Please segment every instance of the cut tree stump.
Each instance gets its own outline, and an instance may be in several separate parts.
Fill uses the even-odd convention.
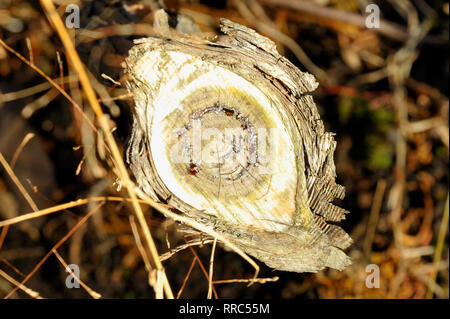
[[[170,29],[164,11],[157,11],[155,27],[158,36],[137,40],[126,61],[125,70],[129,77],[127,88],[133,94],[135,103],[134,122],[126,156],[127,160],[140,188],[153,199],[173,206],[184,216],[206,225],[244,251],[275,269],[298,272],[313,272],[329,267],[341,270],[352,262],[343,251],[353,242],[341,227],[327,223],[343,220],[347,211],[330,203],[336,198],[344,198],[344,188],[334,182],[336,176],[333,155],[336,145],[332,134],[325,131],[311,94],[319,85],[312,75],[301,71],[285,58],[279,55],[273,42],[248,28],[225,19],[220,20],[222,35],[212,40]]]

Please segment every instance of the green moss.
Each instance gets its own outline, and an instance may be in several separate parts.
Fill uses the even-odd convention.
[[[443,146],[438,146],[435,151],[437,156],[443,159],[447,158],[447,149]]]
[[[122,267],[122,278],[125,279],[129,278],[131,274],[131,270],[127,267]]]
[[[340,98],[338,112],[339,121],[342,126],[346,128],[345,131],[350,134],[353,142],[351,152],[351,156],[353,160],[360,160],[364,162],[367,167],[372,170],[383,169],[388,169],[393,163],[394,146],[388,139],[388,133],[395,123],[395,112],[383,107],[374,110],[370,108],[369,102],[360,96],[352,97],[343,97]]]

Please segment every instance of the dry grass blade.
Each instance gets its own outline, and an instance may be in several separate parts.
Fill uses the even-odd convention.
[[[24,118],[27,119],[31,117],[35,112],[45,107],[56,98],[59,94],[58,90],[56,88],[52,88],[44,94],[37,99],[32,102],[28,104],[23,108],[21,113]]]
[[[30,63],[34,64],[34,58],[31,42],[29,37],[28,37],[24,40],[26,40],[26,44],[29,52],[29,59]]]
[[[163,267],[161,262],[154,242],[151,236],[150,231],[143,214],[141,207],[140,207],[130,178],[118,147],[113,136],[112,136],[108,121],[102,110],[95,93],[89,81],[88,76],[63,23],[57,12],[53,2],[49,0],[41,0],[41,3],[50,21],[53,25],[65,47],[67,51],[67,57],[71,62],[79,77],[81,85],[85,93],[90,105],[97,117],[100,126],[104,132],[113,157],[121,176],[119,176],[129,193],[135,213],[144,233],[144,236],[148,244],[155,264],[158,271],[162,271]],[[173,294],[168,281],[167,277],[163,271],[162,279],[164,284],[164,290],[168,298],[173,299]]]
[[[433,268],[432,273],[430,277],[428,290],[427,293],[427,298],[430,299],[433,297],[433,291],[436,284],[436,280],[438,268],[441,259],[443,247],[444,247],[445,237],[447,232],[449,219],[449,196],[447,193],[447,198],[441,223],[438,238],[433,261]]]
[[[180,289],[177,294],[176,299],[179,299],[181,296],[182,292],[183,292],[187,282],[197,261],[198,260],[194,257],[189,268],[187,273],[185,277],[182,285]]]
[[[383,198],[387,183],[384,179],[378,181],[370,214],[367,227],[366,235],[363,247],[364,255],[369,258],[370,256],[374,235],[375,233]]]
[[[33,298],[38,299],[43,299],[38,292],[34,291],[20,283],[13,278],[11,277],[2,270],[0,268],[0,275],[11,283],[16,286],[17,289],[21,289],[22,290],[26,293]]]
[[[120,86],[121,86],[121,83],[115,80],[111,77],[103,73],[100,75],[105,79],[110,81],[114,84]]]
[[[50,207],[45,209],[39,210],[35,212],[24,214],[20,216],[1,221],[0,222],[0,227],[2,227],[14,224],[28,220],[43,216],[65,210],[71,208],[87,204],[87,203],[92,202],[110,201],[117,202],[122,202],[126,201],[131,202],[131,199],[127,198],[110,196],[101,196],[99,197],[93,197],[82,199],[80,199],[66,203]],[[139,200],[140,203],[147,203],[147,201]]]
[[[71,97],[60,85],[58,85],[56,81],[52,79],[48,76],[40,69],[16,51],[9,46],[1,39],[0,40],[0,44],[7,50],[15,55],[21,60],[37,72],[49,82],[65,97],[74,105],[77,110],[85,119],[89,124],[91,128],[95,131],[97,131],[96,127],[94,125],[91,121],[86,115],[81,108]]]
[[[62,210],[74,207],[83,205],[89,202],[89,199],[81,199],[67,203],[36,211],[36,212],[26,214],[16,217],[1,221],[0,222],[0,227],[4,227],[18,223],[35,218],[47,215],[53,213],[58,212]]]
[[[144,262],[146,269],[149,273],[152,269],[150,262],[150,261],[143,245],[142,244],[137,227],[135,220],[133,215],[130,215],[129,218],[130,223],[133,235],[135,239],[136,244]]]
[[[134,35],[151,36],[155,34],[151,25],[145,24],[120,24],[122,25],[117,25],[101,27],[93,30],[83,30],[78,38],[77,42],[82,42],[87,43],[108,37],[115,36],[127,36]]]
[[[75,231],[87,221],[98,209],[104,205],[104,201],[96,206],[87,214],[77,222],[73,228],[56,244],[53,247],[40,261],[26,277],[22,280],[21,284],[25,284],[36,272],[53,253],[53,251],[57,249],[71,237]],[[7,299],[11,297],[13,293],[17,291],[18,287],[16,287],[4,298]]]
[[[0,249],[2,248],[3,244],[9,229],[9,226],[5,226],[2,230],[2,232],[0,234]]]
[[[24,98],[39,93],[48,89],[52,87],[52,84],[49,82],[44,82],[25,89],[12,92],[4,93],[0,94],[0,107],[2,103],[9,102]],[[53,82],[59,85],[63,85],[63,83],[72,83],[73,78],[69,76],[63,78],[53,79],[52,78]]]
[[[208,290],[207,299],[211,299],[212,297],[212,291],[213,283],[212,279],[213,275],[214,259],[214,256],[217,242],[217,238],[215,238],[212,247],[210,261],[209,273],[208,284]]]
[[[207,271],[195,250],[190,246],[189,247],[190,251],[191,251],[198,263],[202,271],[208,282],[209,283],[210,281],[209,276]],[[212,287],[212,291],[214,294],[216,299],[218,299],[218,296],[216,291],[214,285]]]
[[[101,98],[100,97],[99,102],[106,102],[119,100],[123,100],[132,98],[133,94],[131,93],[125,93],[127,94],[122,94],[114,97],[106,98]]]
[[[16,163],[23,149],[26,145],[35,135],[34,133],[27,133],[25,137],[23,139],[19,146],[16,150],[12,158],[11,163],[11,168],[14,169]]]
[[[0,153],[0,162],[5,169],[6,171],[25,199],[30,206],[35,212],[39,210],[39,209],[33,200],[19,180],[13,171],[1,152]]]
[[[275,282],[279,280],[279,277],[277,276],[270,278],[266,278],[246,279],[235,279],[223,280],[219,280],[213,281],[213,284],[219,284],[238,283],[257,283],[264,284],[268,282]]]
[[[15,272],[19,275],[23,277],[25,277],[25,275],[18,269],[7,260],[1,256],[0,255],[0,260],[13,270]]]
[[[211,243],[214,241],[210,239],[202,239],[200,240],[196,240],[188,242],[185,244],[180,245],[174,248],[160,256],[161,261],[167,260],[177,253],[189,247],[194,246],[198,246],[206,244]]]

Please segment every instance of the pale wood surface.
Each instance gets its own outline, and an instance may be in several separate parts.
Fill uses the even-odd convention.
[[[327,267],[342,269],[352,262],[343,250],[351,244],[351,238],[338,226],[326,222],[343,220],[347,211],[330,203],[335,198],[344,198],[344,188],[335,183],[335,169],[333,155],[336,144],[332,134],[325,131],[311,94],[318,86],[313,76],[302,72],[277,52],[273,42],[250,29],[225,19],[221,21],[222,35],[212,41],[170,30],[164,23],[164,16],[162,12],[157,24],[160,36],[138,40],[126,61],[126,71],[130,77],[126,87],[134,94],[135,108],[133,129],[127,153],[127,160],[141,189],[154,199],[168,203],[190,218],[211,226],[246,252],[275,269],[300,272],[314,272]],[[203,128],[213,128],[222,132],[229,128],[234,130],[233,136],[243,137],[247,151],[252,148],[252,131],[261,141],[261,134],[257,134],[259,128],[275,128],[277,133],[274,141],[268,170],[261,170],[260,163],[229,158],[226,151],[216,149],[217,162],[211,163],[199,159],[197,150],[187,147],[185,161],[174,160],[174,153],[183,137],[190,141],[196,133],[193,128],[198,121]],[[201,147],[209,147],[203,141]],[[240,153],[233,148],[235,155]]]

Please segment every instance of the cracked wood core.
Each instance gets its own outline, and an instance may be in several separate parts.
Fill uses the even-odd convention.
[[[222,34],[214,42],[162,28],[161,36],[138,40],[136,45],[130,50],[125,69],[129,76],[126,88],[133,93],[135,102],[134,123],[127,151],[127,160],[140,188],[153,199],[173,205],[181,213],[214,229],[246,252],[275,269],[300,272],[313,272],[328,267],[341,269],[350,264],[350,260],[342,250],[351,245],[351,239],[339,226],[328,224],[345,218],[346,211],[332,204],[332,199],[344,197],[344,188],[335,183],[335,167],[333,161],[335,142],[331,133],[325,132],[314,102],[310,94],[318,85],[312,75],[302,72],[278,54],[272,41],[241,25],[222,18],[221,25]]]

